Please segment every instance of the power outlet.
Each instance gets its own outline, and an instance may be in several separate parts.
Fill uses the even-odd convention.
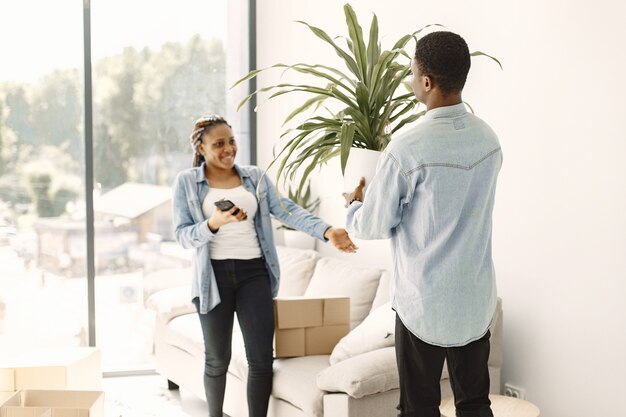
[[[504,387],[504,395],[510,397],[520,399],[525,399],[525,390],[507,383]]]

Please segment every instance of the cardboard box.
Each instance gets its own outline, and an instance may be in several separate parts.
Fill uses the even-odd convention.
[[[301,297],[274,298],[275,318],[275,358],[312,355],[329,354],[339,340],[350,331],[350,297],[333,297],[323,298]]]
[[[0,405],[4,403],[7,399],[14,395],[16,393],[13,391],[0,391]]]
[[[100,391],[43,390],[20,390],[0,405],[0,417],[27,417],[42,416],[65,417],[104,417],[104,393]],[[51,414],[45,414],[47,410]]]
[[[350,328],[350,323],[346,324],[305,328],[305,355],[315,355],[330,354],[339,340],[349,332]]]
[[[0,391],[15,391],[14,374],[14,369],[10,368],[0,368]]]
[[[323,326],[344,325],[350,325],[350,297],[332,297],[324,299],[324,307]]]
[[[0,416],[5,417],[52,417],[52,411],[50,408],[40,407],[31,407],[27,408],[17,407],[7,407],[5,408],[0,408]]]
[[[68,348],[46,349],[29,350],[5,363],[0,366],[0,376],[13,371],[13,388],[8,390],[4,384],[0,386],[0,391],[20,390],[26,389],[43,390],[47,389],[54,390],[68,389],[81,390],[100,390],[102,377],[100,350],[96,348],[78,347],[70,347]]]
[[[278,298],[274,300],[275,303],[276,321],[277,328],[284,329],[302,328],[307,327],[320,326],[323,324],[324,304],[324,300],[319,298],[287,297],[283,298]]]
[[[305,328],[289,329],[281,329],[275,328],[275,357],[290,357],[305,356],[306,351],[305,346]]]

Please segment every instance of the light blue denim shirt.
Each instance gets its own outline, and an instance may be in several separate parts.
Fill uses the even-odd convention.
[[[495,311],[496,303],[495,273],[492,258],[492,215],[497,178],[502,162],[502,154],[497,136],[486,123],[466,110],[463,104],[431,109],[415,127],[391,141],[379,160],[376,173],[366,191],[364,203],[354,202],[347,211],[347,228],[350,234],[361,239],[390,239],[393,262],[394,291],[392,305],[405,326],[420,339],[430,344],[447,347],[462,346],[483,336],[487,331]]]
[[[205,163],[200,166],[179,172],[174,184],[173,201],[173,215],[176,240],[186,249],[192,248],[192,299],[199,296],[201,313],[205,314],[221,302],[211,261],[209,243],[215,236],[208,227],[208,221],[202,211],[202,203],[209,190],[209,184],[205,174]],[[258,209],[253,220],[259,244],[269,273],[273,297],[277,295],[280,276],[279,265],[274,241],[270,214],[293,228],[307,233],[321,240],[326,241],[323,235],[330,225],[305,210],[288,199],[278,195],[274,185],[260,168],[253,166],[234,166],[240,176],[243,187],[257,197]]]

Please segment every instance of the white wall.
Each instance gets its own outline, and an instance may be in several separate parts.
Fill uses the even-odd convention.
[[[351,2],[366,28],[372,11],[378,15],[382,34],[387,34],[389,42],[426,24],[441,23],[464,36],[471,47],[494,54],[503,62],[504,72],[485,59],[475,59],[463,97],[498,131],[504,152],[504,163],[499,182],[494,223],[494,246],[499,292],[504,301],[505,327],[505,363],[503,380],[526,389],[528,399],[539,406],[544,417],[616,416],[623,412],[621,396],[626,389],[626,184],[625,84],[626,64],[623,41],[626,37],[626,4],[607,0],[558,2],[497,0],[481,1],[445,0],[434,2],[356,0]],[[345,34],[341,2],[331,1],[258,0],[258,67],[280,62],[336,63],[338,59],[303,27],[293,22],[301,19],[328,30],[333,35]],[[299,97],[268,101],[259,108],[259,165],[264,166],[271,160],[271,149],[280,134],[283,117],[299,102]],[[319,173],[314,187],[324,199],[321,215],[339,226],[344,221],[338,168],[336,163]],[[359,262],[385,266],[391,262],[386,242],[362,243],[360,253],[354,256]],[[259,86],[278,80],[274,75],[261,76]],[[331,248],[321,247],[324,253],[334,253]]]

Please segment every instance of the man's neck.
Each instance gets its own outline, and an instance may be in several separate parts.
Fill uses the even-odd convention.
[[[427,110],[431,110],[435,108],[442,107],[450,106],[462,103],[463,102],[461,93],[457,93],[455,94],[450,94],[446,96],[440,95],[442,94],[431,95],[426,102]]]

